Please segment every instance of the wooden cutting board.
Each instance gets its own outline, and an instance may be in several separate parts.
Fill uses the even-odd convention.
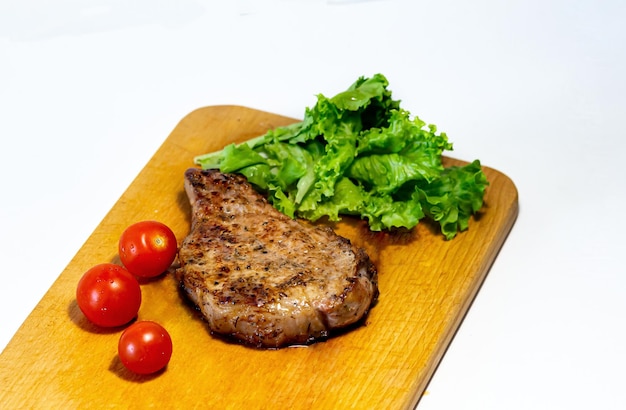
[[[358,408],[407,409],[416,405],[514,223],[518,210],[517,189],[509,178],[494,169],[484,167],[489,183],[483,211],[471,221],[469,230],[446,242],[431,223],[422,222],[412,231],[399,234],[371,233],[363,222],[347,218],[334,226],[340,233],[367,249],[379,270],[380,297],[365,325],[335,338],[309,346],[274,350],[256,350],[213,337],[195,311],[183,300],[171,273],[142,284],[143,302],[137,318],[158,321],[170,331],[174,345],[173,357],[165,371],[152,376],[138,376],[127,372],[117,357],[117,342],[123,329],[103,330],[88,324],[75,302],[75,287],[82,274],[96,263],[117,262],[117,240],[129,223],[152,218],[170,225],[180,242],[189,231],[190,209],[183,188],[183,174],[196,155],[217,150],[231,142],[239,142],[296,120],[239,106],[214,106],[197,109],[182,120],[81,248],[17,332],[0,356],[0,408],[59,408],[68,409],[107,408],[298,409],[337,409]],[[461,163],[446,157],[448,165]]]

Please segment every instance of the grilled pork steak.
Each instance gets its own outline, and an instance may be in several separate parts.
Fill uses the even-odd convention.
[[[191,168],[185,172],[185,188],[192,207],[191,231],[181,245],[179,253],[180,267],[177,273],[185,292],[201,311],[212,332],[229,336],[256,347],[279,347],[291,344],[303,344],[327,337],[330,331],[356,323],[365,316],[378,295],[377,272],[365,251],[352,245],[348,239],[339,236],[327,227],[321,228],[303,224],[284,215],[271,206],[266,199],[255,191],[243,176]]]

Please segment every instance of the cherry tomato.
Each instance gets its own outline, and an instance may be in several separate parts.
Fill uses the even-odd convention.
[[[142,298],[140,286],[136,278],[122,266],[110,263],[104,263],[95,266],[86,271],[78,282],[76,293],[76,301],[83,314],[94,324],[104,327],[113,327],[125,325],[135,318],[140,307]]]
[[[129,326],[122,334],[119,340],[118,347],[118,354],[121,361],[127,369],[138,374],[149,374],[154,373],[162,369],[169,363],[172,353],[172,341],[170,336],[166,329],[156,322],[150,321],[138,321]]]
[[[123,232],[120,238],[118,248],[121,261],[128,271],[139,277],[154,277],[160,275],[168,269],[176,257],[177,251],[177,243],[175,235],[170,228],[161,222],[153,221],[142,221],[131,225]]]

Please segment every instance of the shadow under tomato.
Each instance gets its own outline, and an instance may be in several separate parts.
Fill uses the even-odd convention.
[[[167,370],[167,366],[157,372],[145,375],[135,373],[127,369],[123,364],[117,354],[112,359],[109,366],[108,370],[115,375],[121,379],[131,382],[138,383],[144,383],[152,380],[158,377]]]

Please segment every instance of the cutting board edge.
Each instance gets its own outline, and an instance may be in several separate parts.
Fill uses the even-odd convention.
[[[465,302],[454,321],[451,322],[444,336],[441,341],[442,348],[436,350],[437,354],[431,357],[431,363],[423,380],[419,382],[413,399],[406,408],[411,409],[416,407],[424,396],[431,381],[446,353],[450,348],[454,340],[478,295],[487,278],[490,271],[518,219],[519,213],[519,190],[511,178],[506,174],[494,168],[486,166],[493,172],[497,173],[501,178],[505,178],[508,184],[514,191],[514,196],[509,207],[507,215],[502,219],[507,222],[500,229],[500,235],[496,235],[499,240],[491,243],[491,251],[481,272],[477,277],[476,282],[476,286]]]

